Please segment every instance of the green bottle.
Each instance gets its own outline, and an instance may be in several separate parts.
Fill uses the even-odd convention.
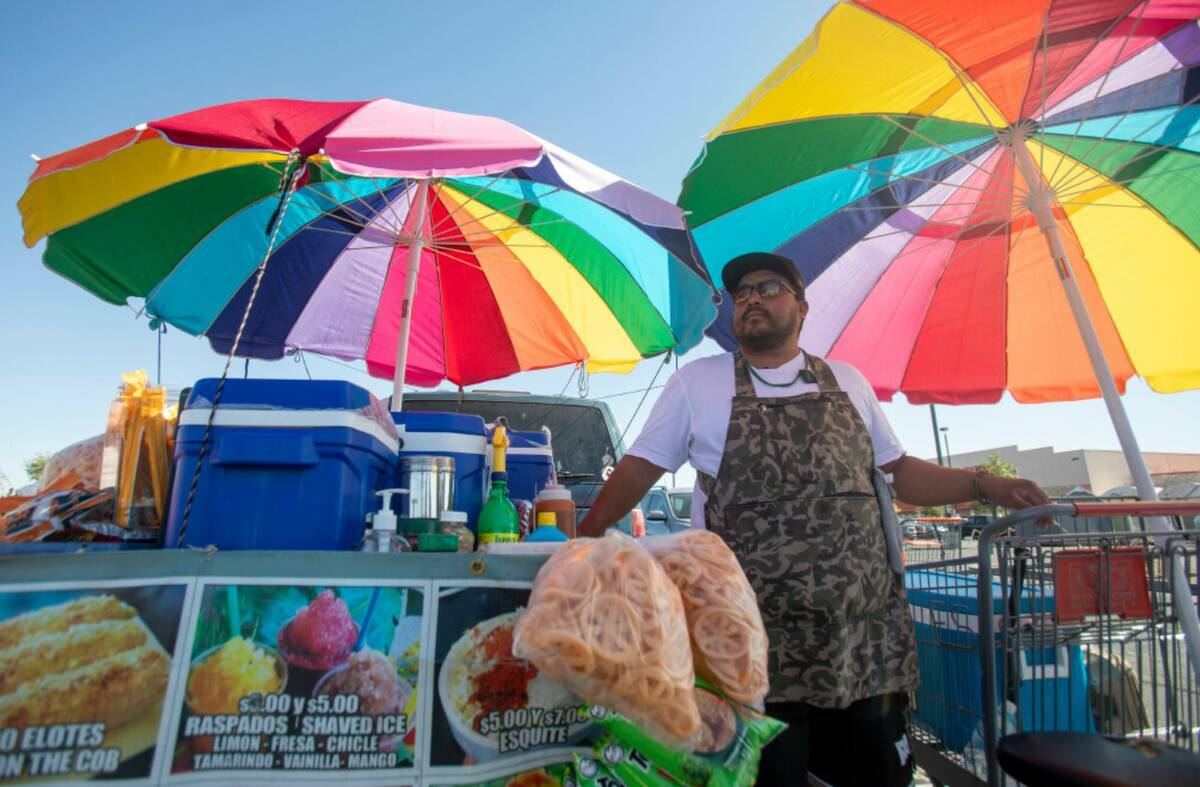
[[[520,533],[519,521],[516,509],[509,496],[506,468],[506,449],[509,443],[505,427],[497,424],[493,436],[493,471],[491,477],[491,489],[481,511],[477,526],[478,542],[480,547],[490,543],[518,542]]]

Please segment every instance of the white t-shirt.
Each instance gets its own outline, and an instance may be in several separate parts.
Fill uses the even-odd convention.
[[[716,476],[721,463],[735,390],[732,353],[726,353],[696,360],[685,365],[670,377],[654,406],[642,431],[627,452],[672,472],[688,461],[700,473]],[[905,452],[892,430],[866,378],[854,366],[838,361],[827,361],[841,389],[847,393],[869,431],[877,465],[883,465],[902,457]],[[776,369],[754,369],[767,382],[781,384],[794,380],[805,362],[803,354]],[[800,381],[783,389],[764,385],[751,375],[757,395],[765,397],[783,397],[815,392],[820,386]],[[697,479],[692,499],[691,522],[693,527],[703,528],[705,497]]]

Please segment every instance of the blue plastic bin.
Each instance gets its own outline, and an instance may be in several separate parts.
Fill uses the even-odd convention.
[[[455,465],[454,510],[465,512],[468,518],[468,527],[474,532],[487,485],[490,481],[487,465],[487,434],[483,419],[479,416],[460,413],[415,411],[391,413],[400,433],[399,459],[414,455],[447,456],[453,458]],[[396,504],[399,511],[403,509],[405,501],[399,500]]]
[[[183,546],[216,546],[223,549],[287,550],[351,550],[361,541],[367,513],[379,507],[374,492],[394,485],[398,442],[388,426],[364,412],[373,400],[366,390],[342,381],[228,379],[217,411]],[[180,416],[175,449],[175,476],[164,546],[175,547],[218,380],[205,378],[195,385]]]
[[[907,595],[916,626],[921,686],[917,693],[916,720],[934,732],[949,749],[963,751],[982,719],[982,666],[979,636],[980,625],[976,576],[919,570],[906,572]],[[1079,645],[1024,650],[1020,655],[1021,682],[1018,705],[1021,728],[1027,731],[1096,732],[1088,698],[1086,661]],[[1021,597],[1021,613],[1053,612],[1053,593],[1047,589],[1039,591],[1037,609],[1029,596]],[[998,631],[995,646],[997,672],[996,707],[1001,710],[1005,707],[1000,683],[1005,669]],[[993,582],[994,613],[998,627],[1004,603],[1001,585]]]
[[[510,498],[533,501],[539,492],[552,480],[554,469],[552,450],[549,436],[543,431],[519,431],[510,429],[508,433],[510,444],[507,450],[507,469]],[[489,424],[488,437],[488,466],[491,467],[491,429]]]

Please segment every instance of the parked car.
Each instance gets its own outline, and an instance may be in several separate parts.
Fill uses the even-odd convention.
[[[911,520],[901,524],[901,529],[902,537],[906,540],[912,541],[921,540],[938,540],[937,531],[933,525]]]
[[[647,533],[650,534],[651,522],[658,522],[663,524],[669,532],[676,532],[690,528],[690,491],[688,495],[687,506],[688,518],[681,517],[677,512],[670,491],[664,487],[653,487],[643,498],[639,505],[642,509],[647,523]]]
[[[637,507],[642,509],[645,518],[647,535],[665,535],[690,528],[689,522],[674,516],[667,500],[667,490],[662,487],[654,487],[642,498]],[[603,484],[599,482],[584,481],[569,485],[576,506],[577,522],[581,522],[591,507]],[[616,523],[616,527],[626,533],[631,533],[632,525],[631,516],[627,514]]]
[[[963,537],[978,538],[980,531],[992,522],[992,517],[985,515],[966,515],[965,522],[961,525]]]
[[[676,517],[681,520],[686,520],[690,525],[693,494],[693,487],[673,487],[668,490],[668,495],[671,509]]]

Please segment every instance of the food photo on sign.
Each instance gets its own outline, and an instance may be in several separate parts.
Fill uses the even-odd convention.
[[[186,593],[186,584],[123,585],[111,583],[99,588],[12,590],[0,593],[0,779],[9,784],[44,779],[140,778],[151,774]]]
[[[423,593],[406,587],[254,585],[205,585],[197,614],[172,772],[204,771],[235,772],[271,770],[310,771],[406,768],[413,765],[417,731],[413,723],[417,702]]]
[[[514,766],[527,760],[523,755],[564,747],[564,759],[570,761],[570,747],[582,745],[591,727],[580,698],[531,662],[513,655],[513,632],[520,612],[530,599],[527,588],[441,586],[438,591],[435,659],[437,700],[434,704],[430,742],[430,766],[467,766],[514,759]],[[549,784],[561,784],[559,777],[546,775]],[[532,770],[529,779],[534,784],[542,776]]]

